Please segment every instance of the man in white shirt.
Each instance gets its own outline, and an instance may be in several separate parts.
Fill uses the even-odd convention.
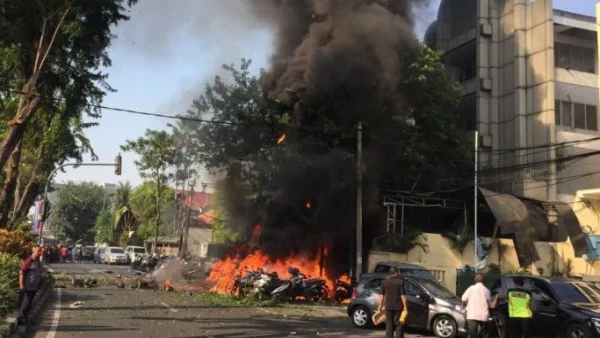
[[[476,338],[480,336],[487,321],[489,316],[489,307],[491,299],[490,290],[483,285],[484,275],[481,273],[477,273],[475,277],[475,284],[469,287],[462,296],[462,301],[463,305],[466,309],[466,313],[469,332],[469,338]]]

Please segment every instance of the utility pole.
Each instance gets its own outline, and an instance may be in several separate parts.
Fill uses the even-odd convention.
[[[475,130],[474,155],[474,214],[474,266],[475,272],[477,272],[478,258],[477,242],[478,232],[478,132],[479,131]]]
[[[184,250],[182,250],[182,256],[186,255],[188,250],[189,232],[191,217],[192,206],[191,205],[193,201],[194,193],[194,189],[195,181],[194,184],[190,184],[191,197],[189,201],[188,206],[185,233],[184,245],[183,246]]]
[[[355,280],[358,282],[363,269],[362,252],[362,203],[362,122],[359,122],[357,128],[357,143],[356,166],[357,183],[356,192],[356,261]]]

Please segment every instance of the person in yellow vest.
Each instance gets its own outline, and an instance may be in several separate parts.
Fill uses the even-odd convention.
[[[524,281],[522,277],[517,277],[514,279],[515,287],[507,291],[505,296],[508,302],[508,329],[506,337],[515,338],[531,338],[532,301],[532,293],[528,290],[524,288]]]

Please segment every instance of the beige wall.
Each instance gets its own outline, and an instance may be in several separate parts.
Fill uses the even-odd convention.
[[[387,261],[405,262],[422,266],[433,272],[449,290],[456,292],[456,283],[457,269],[466,264],[472,266],[474,262],[474,252],[472,244],[468,245],[461,254],[451,249],[447,239],[438,234],[426,233],[428,248],[427,253],[419,248],[414,248],[407,254],[389,252],[369,251],[368,268],[371,272],[378,262]],[[543,275],[550,276],[554,273],[565,273],[568,269],[571,276],[589,276],[600,275],[600,262],[589,262],[581,258],[574,257],[574,252],[570,241],[559,243],[535,242],[541,260],[530,267],[533,274],[539,274],[539,268],[543,269]],[[500,239],[497,244],[493,245],[489,254],[488,263],[498,264],[504,273],[519,270],[519,264],[513,241],[509,239]],[[576,209],[578,218],[582,224],[588,224],[595,219],[596,225],[595,229],[600,235],[600,227],[598,227],[598,214],[586,209]],[[600,202],[596,206],[600,211]],[[489,243],[490,239],[488,237],[485,242]],[[567,269],[569,263],[571,268]]]

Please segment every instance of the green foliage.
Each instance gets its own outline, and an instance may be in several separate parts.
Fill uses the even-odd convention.
[[[107,210],[102,210],[98,215],[95,222],[94,229],[94,235],[95,233],[94,239],[96,243],[112,243],[114,240],[113,236],[113,232],[114,226],[112,222],[112,217],[111,213]]]
[[[94,233],[93,229],[97,218],[102,208],[105,191],[102,187],[91,182],[86,182],[78,183],[68,182],[58,193],[58,200],[52,208],[50,216],[50,221],[54,229],[75,241],[81,239],[87,242],[94,241]]]
[[[21,262],[19,257],[5,253],[0,253],[0,319],[2,319],[15,309],[17,298],[18,279]]]
[[[173,136],[163,130],[153,130],[147,129],[144,136],[134,141],[127,141],[126,144],[121,146],[122,151],[133,152],[140,156],[140,159],[134,162],[139,171],[140,175],[144,178],[160,184],[164,184],[168,181],[169,177],[166,173],[167,168],[174,164],[178,151],[177,143]]]
[[[422,231],[415,227],[406,227],[404,235],[402,237],[399,233],[387,234],[374,240],[373,245],[374,250],[396,252],[403,253],[407,253],[414,248],[420,248],[423,252],[428,253],[428,248],[427,239]]]
[[[0,139],[4,141],[0,147],[1,162],[0,167],[5,168],[5,159],[22,139],[22,155],[5,185],[9,197],[0,201],[0,210],[9,210],[0,216],[10,221],[2,227],[14,228],[27,215],[27,211],[41,190],[47,176],[56,166],[70,159],[81,161],[84,153],[91,153],[92,159],[96,158],[89,141],[84,134],[84,130],[97,124],[83,120],[87,117],[100,118],[99,106],[107,93],[114,91],[106,82],[107,75],[101,70],[110,67],[111,61],[106,51],[114,36],[110,30],[117,23],[128,20],[127,11],[138,0],[102,0],[96,1],[74,0],[57,0],[53,1],[0,1]],[[30,92],[31,88],[36,96],[28,97],[29,103],[17,108],[23,92]],[[6,124],[10,119],[17,123]]]
[[[134,188],[130,198],[131,211],[139,223],[138,233],[141,238],[146,239],[155,236],[154,221],[157,215],[156,206],[156,184],[153,182],[147,181]],[[167,187],[163,189],[159,202],[159,206],[161,209],[171,201],[174,199],[174,191]],[[162,224],[159,228],[159,236],[168,234],[172,231],[168,225]]]
[[[466,246],[474,240],[474,234],[471,228],[462,223],[458,234],[451,232],[447,232],[442,234],[448,241],[451,248],[461,255],[462,255]]]

